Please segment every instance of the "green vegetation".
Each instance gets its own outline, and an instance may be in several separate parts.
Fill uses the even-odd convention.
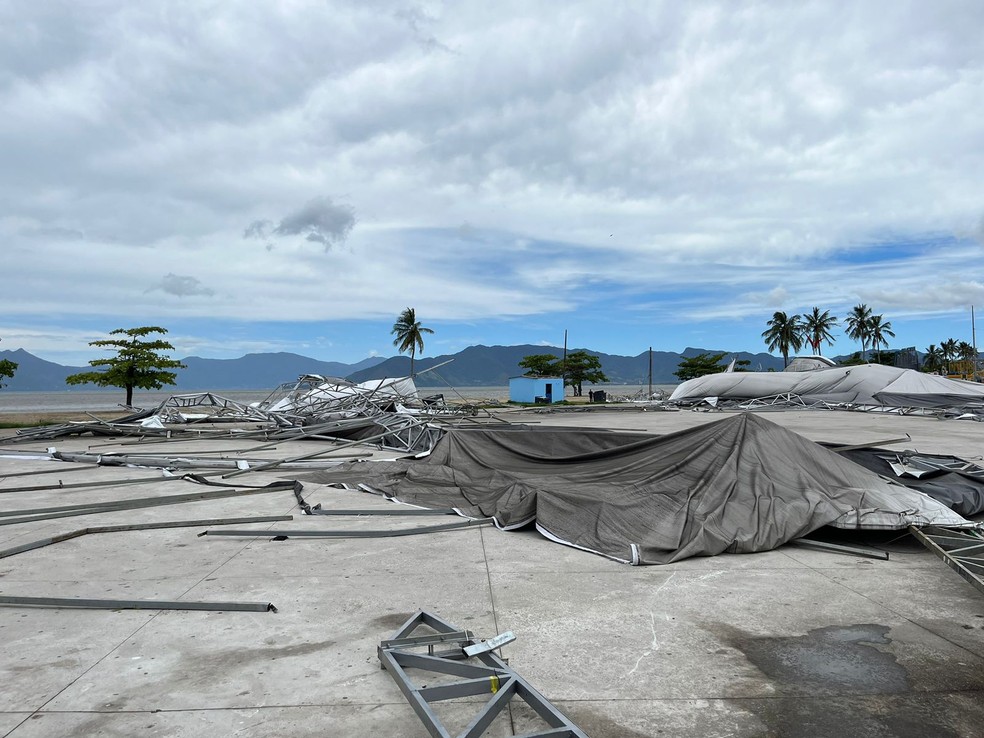
[[[822,344],[834,345],[832,330],[839,325],[838,317],[831,315],[829,310],[821,311],[819,307],[814,307],[804,319],[799,314],[790,316],[778,310],[767,323],[767,330],[761,333],[770,351],[778,350],[782,354],[786,367],[790,351],[797,351],[805,344],[809,345],[816,355],[821,355]],[[870,307],[864,304],[859,304],[853,308],[845,320],[846,336],[861,343],[861,351],[842,363],[846,365],[866,363],[869,359],[867,351],[870,346],[874,354],[871,360],[877,363],[892,364],[894,354],[885,354],[881,349],[888,347],[888,339],[896,337],[891,322],[884,320],[884,315],[875,315]]]
[[[583,382],[598,383],[609,381],[607,377],[602,371],[600,359],[596,356],[582,350],[567,353],[566,362],[561,362],[562,373],[565,379],[565,383],[573,388],[575,396],[582,396],[582,386]]]
[[[418,349],[422,354],[424,347],[423,334],[434,334],[433,330],[422,326],[416,318],[414,309],[408,306],[399,316],[391,331],[396,337],[392,344],[397,347],[400,353],[410,352],[410,376],[414,377],[414,367],[415,355]]]
[[[883,321],[883,315],[872,315],[869,320],[867,328],[873,351],[879,354],[881,345],[888,346],[887,337],[895,337],[895,333],[892,330],[891,322],[887,321]]]
[[[866,349],[869,336],[869,326],[872,315],[871,309],[866,304],[859,304],[852,309],[846,320],[847,336],[853,340],[859,341],[861,345],[861,355],[862,363],[866,358]]]
[[[813,307],[811,313],[806,316],[803,323],[804,339],[812,348],[816,355],[822,355],[821,346],[825,341],[829,346],[834,344],[831,329],[838,326],[838,319],[826,310],[821,313],[819,307]]]
[[[6,359],[0,360],[0,389],[4,386],[2,379],[8,378],[8,379],[13,377],[18,367],[18,363]]]
[[[608,378],[601,369],[601,363],[598,357],[582,350],[567,353],[566,361],[551,354],[535,354],[525,356],[517,365],[526,370],[525,375],[539,377],[564,377],[565,386],[572,386],[575,396],[581,396],[583,383],[598,383],[607,382]]]
[[[950,338],[940,342],[939,346],[932,344],[926,348],[923,363],[922,370],[926,372],[942,372],[948,375],[957,374],[967,377],[972,377],[975,373],[977,355],[973,346],[967,342]]]
[[[109,334],[128,337],[89,342],[90,346],[112,349],[117,353],[114,357],[92,360],[88,363],[94,367],[107,367],[104,371],[82,372],[66,377],[66,383],[71,385],[91,383],[106,387],[110,386],[124,388],[126,392],[125,405],[132,405],[133,388],[148,389],[160,389],[164,386],[175,384],[176,374],[169,369],[186,368],[183,364],[160,353],[175,349],[169,342],[159,339],[144,341],[140,339],[151,334],[167,334],[167,329],[153,326],[125,329],[115,329]]]
[[[778,349],[784,358],[784,366],[788,366],[788,357],[790,350],[797,351],[802,347],[804,338],[804,327],[799,315],[787,316],[785,312],[776,311],[771,319],[767,322],[768,328],[762,334],[770,351]]]
[[[728,367],[719,364],[726,354],[722,353],[712,354],[702,353],[689,358],[685,358],[680,362],[678,370],[673,373],[682,381],[686,381],[698,377],[722,372]]]
[[[537,377],[560,376],[561,370],[558,357],[552,354],[536,354],[525,356],[517,365],[527,371],[523,372],[528,376]]]

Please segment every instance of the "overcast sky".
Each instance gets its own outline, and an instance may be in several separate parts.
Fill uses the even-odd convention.
[[[896,347],[970,339],[970,305],[984,306],[984,3],[980,2],[503,2],[115,2],[0,0],[0,237],[2,244],[1,349],[21,348],[58,363],[82,364],[100,354],[86,345],[117,327],[165,326],[178,356],[233,358],[250,352],[285,351],[346,362],[395,353],[389,328],[407,305],[436,333],[426,340],[425,356],[455,352],[473,344],[563,343],[620,354],[694,347],[760,351],[765,323],[776,309],[799,314],[817,306],[841,316],[861,301],[893,323]],[[858,348],[839,334],[835,354]]]

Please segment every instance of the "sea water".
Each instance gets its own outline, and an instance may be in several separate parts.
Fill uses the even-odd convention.
[[[0,413],[70,413],[128,411],[122,404],[125,399],[124,390],[32,392],[0,390]],[[482,386],[478,387],[419,387],[420,396],[442,394],[449,403],[459,402],[504,401],[509,400],[509,389],[505,386]],[[207,390],[134,391],[133,406],[144,409],[155,408],[172,396],[194,394]],[[591,390],[604,390],[611,400],[644,395],[648,393],[648,385],[587,385],[583,387],[585,398]],[[262,401],[270,395],[271,389],[251,390],[208,390],[213,394],[244,404]],[[653,391],[661,390],[667,397],[676,385],[654,384]]]

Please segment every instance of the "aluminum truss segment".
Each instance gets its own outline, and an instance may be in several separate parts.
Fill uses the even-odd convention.
[[[456,738],[480,738],[503,710],[515,699],[525,702],[548,726],[545,730],[524,734],[524,738],[586,738],[588,736],[491,650],[469,657],[465,652],[466,648],[481,644],[468,632],[427,611],[417,611],[390,638],[382,641],[377,649],[381,666],[388,671],[433,738],[452,738],[452,734],[431,707],[432,703],[456,698],[488,695],[488,700]],[[458,676],[460,680],[433,686],[419,686],[408,673],[409,668],[429,673]],[[426,627],[430,632],[415,635],[416,630]],[[414,650],[425,647],[429,653],[419,653]],[[434,651],[437,646],[449,647],[441,652]]]
[[[936,555],[980,592],[984,595],[984,537],[979,530],[936,527],[932,526],[921,528],[910,526],[909,530],[915,538]]]

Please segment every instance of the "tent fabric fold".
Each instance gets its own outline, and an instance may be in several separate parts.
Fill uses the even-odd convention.
[[[451,430],[444,435],[428,458],[380,463],[350,463],[308,477],[315,482],[356,484],[404,503],[428,507],[454,508],[469,517],[493,517],[499,527],[509,529],[536,521],[536,528],[552,539],[624,562],[661,565],[693,556],[767,551],[828,524],[849,527],[896,529],[912,524],[965,525],[969,522],[928,496],[894,483],[797,434],[756,415],[745,413],[666,436],[544,428]]]

